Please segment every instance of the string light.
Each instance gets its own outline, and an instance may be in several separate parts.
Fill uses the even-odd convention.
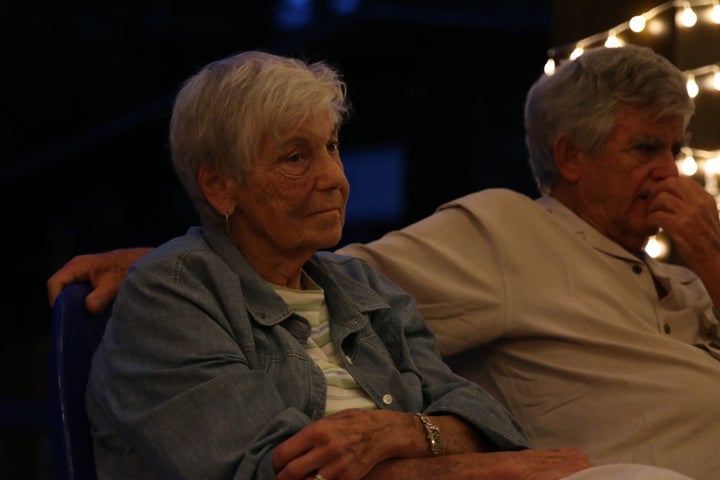
[[[682,159],[678,161],[678,169],[681,174],[685,176],[693,176],[698,170],[698,165],[691,153],[687,155]]]
[[[553,58],[549,58],[546,63],[544,67],[544,73],[547,75],[552,75],[552,73],[554,73],[556,67],[555,62]]]
[[[618,38],[615,32],[611,30],[604,44],[605,47],[610,48],[615,48],[619,47],[623,44],[622,43]]]
[[[571,61],[577,58],[583,54],[584,53],[584,49],[582,47],[578,46],[571,52],[571,53],[569,57]]]
[[[717,175],[720,171],[720,157],[712,156],[705,161],[704,170],[705,172],[713,175]]]
[[[667,255],[669,251],[669,245],[666,239],[662,237],[658,234],[659,235],[654,235],[649,238],[646,243],[644,249],[647,254],[653,258],[664,259]]]
[[[716,24],[720,24],[720,5],[716,2],[713,6],[711,10],[711,14],[710,16],[712,21]]]
[[[688,74],[686,84],[687,91],[690,97],[694,98],[698,95],[699,91],[699,87],[697,83],[693,74]]]
[[[715,24],[720,24],[720,0],[700,0],[684,1],[672,0],[659,5],[639,15],[635,15],[628,21],[617,25],[606,31],[585,38],[573,43],[552,48],[554,52],[565,52],[564,56],[573,59],[578,57],[585,48],[608,43],[615,45],[616,42],[623,43],[619,36],[628,30],[638,33],[648,29],[654,34],[660,33],[657,22],[650,23],[662,13],[672,8],[676,8],[676,24],[690,29],[697,24],[698,16],[694,9],[705,7],[709,7],[709,16]]]
[[[631,18],[629,22],[629,27],[633,32],[637,33],[641,32],[645,29],[646,23],[646,18],[642,15],[638,15]]]
[[[696,14],[690,5],[689,2],[685,2],[681,11],[679,19],[679,24],[683,26],[688,28],[694,26],[697,21],[697,16]]]
[[[720,62],[713,64],[705,65],[697,68],[686,70],[683,72],[686,77],[688,92],[693,99],[698,95],[701,89],[697,79],[703,79],[703,84],[706,90],[711,88],[716,91],[720,91]]]

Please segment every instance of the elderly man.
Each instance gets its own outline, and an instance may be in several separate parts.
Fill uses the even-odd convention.
[[[720,437],[720,360],[718,316],[714,305],[720,305],[720,223],[714,199],[694,180],[679,177],[674,159],[682,146],[693,109],[681,73],[666,60],[646,49],[628,46],[617,50],[603,48],[591,51],[537,81],[527,96],[525,122],[531,166],[542,196],[536,200],[502,189],[477,192],[442,206],[433,216],[367,245],[351,245],[342,252],[364,258],[415,296],[428,323],[437,336],[449,363],[459,374],[481,383],[505,403],[527,431],[531,444],[544,448],[573,444],[587,451],[594,462],[638,462],[665,466],[703,480],[715,479],[720,468],[717,442]],[[661,263],[643,255],[642,245],[661,228],[670,236],[689,269]]]

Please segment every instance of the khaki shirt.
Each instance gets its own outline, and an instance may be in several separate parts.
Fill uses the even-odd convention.
[[[460,374],[481,384],[503,401],[525,429],[535,448],[578,447],[588,452],[593,463],[641,463],[673,469],[699,480],[716,480],[720,471],[720,371],[719,328],[710,299],[700,280],[689,269],[648,259],[644,262],[609,240],[553,198],[545,197],[535,200],[505,189],[489,189],[449,202],[427,218],[366,245],[352,244],[339,252],[363,258],[418,299],[419,307],[437,338],[448,363]],[[654,282],[658,281],[667,294],[660,300]]]

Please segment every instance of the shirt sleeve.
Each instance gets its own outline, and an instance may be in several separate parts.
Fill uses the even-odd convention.
[[[489,342],[501,335],[505,310],[504,301],[505,290],[501,258],[492,234],[478,217],[458,205],[443,208],[432,215],[403,229],[391,232],[368,244],[351,244],[339,249],[338,253],[362,258],[414,297],[423,316],[437,337],[442,355],[448,356]]]

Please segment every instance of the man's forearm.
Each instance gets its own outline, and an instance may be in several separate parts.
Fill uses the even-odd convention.
[[[590,467],[589,458],[581,451],[576,449],[536,450],[529,449],[515,452],[482,452],[407,459],[392,459],[377,464],[364,479],[369,480],[384,480],[402,478],[411,478],[415,480],[459,480],[463,479],[482,480],[520,480],[531,478],[546,480],[557,480]]]

